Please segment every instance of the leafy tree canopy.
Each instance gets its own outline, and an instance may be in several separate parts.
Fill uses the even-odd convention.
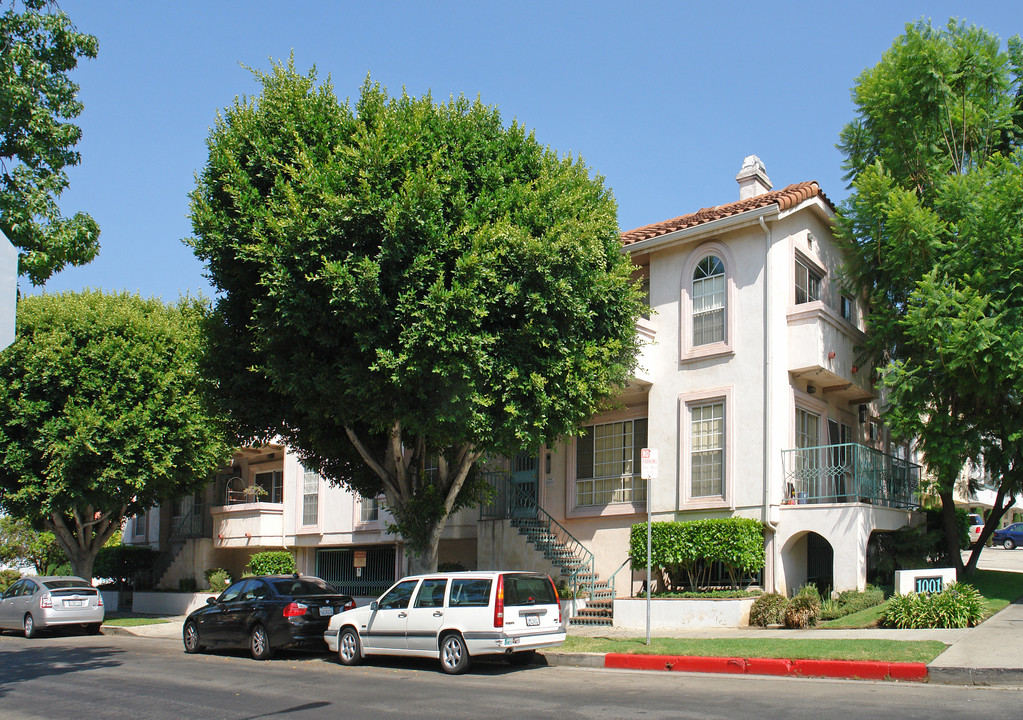
[[[430,96],[389,98],[385,90],[367,80],[355,105],[338,102],[329,81],[318,85],[314,71],[302,77],[290,63],[256,74],[263,87],[259,97],[237,100],[219,119],[208,141],[209,160],[192,195],[193,246],[220,295],[215,333],[220,349],[210,360],[243,437],[280,437],[300,452],[306,464],[370,497],[382,492],[404,538],[426,567],[435,567],[438,536],[450,511],[478,499],[480,487],[469,471],[481,456],[534,448],[571,432],[629,377],[636,351],[634,332],[639,303],[620,244],[613,196],[581,161],[557,156],[516,122],[506,127],[496,109],[463,97],[436,104]]]
[[[20,251],[19,275],[26,275],[34,285],[41,285],[54,273],[68,265],[84,265],[98,254],[99,227],[89,215],[80,212],[65,219],[56,201],[69,184],[65,168],[79,164],[80,154],[74,149],[81,136],[80,128],[72,122],[84,107],[77,97],[78,86],[68,76],[82,57],[95,58],[99,46],[96,37],[78,31],[64,12],[46,0],[12,0],[0,18],[0,228]]]
[[[885,417],[896,435],[917,439],[942,501],[949,554],[957,560],[953,486],[967,458],[985,466],[999,482],[998,497],[981,540],[986,540],[1023,484],[1023,254],[1023,46],[1015,36],[1004,50],[996,37],[979,28],[952,20],[943,30],[922,22],[907,27],[878,65],[863,72],[853,92],[858,117],[843,130],[840,145],[853,192],[839,213],[838,234],[850,254],[847,275],[869,298],[871,334],[867,348],[879,365],[890,405]],[[965,572],[976,566],[976,552]]]
[[[51,532],[37,529],[27,520],[4,515],[0,519],[0,563],[18,567],[32,567],[40,575],[54,574],[58,567],[67,563],[67,558]]]
[[[186,299],[173,306],[127,294],[113,295],[91,292],[23,297],[18,305],[16,342],[0,355],[0,507],[10,515],[42,524],[55,535],[77,574],[90,578],[96,552],[119,530],[123,518],[207,484],[217,466],[230,457],[223,421],[205,405],[205,382],[197,367],[206,305]]]

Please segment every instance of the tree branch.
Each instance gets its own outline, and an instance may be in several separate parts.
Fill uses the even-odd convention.
[[[345,431],[349,439],[363,460],[381,480],[385,488],[385,495],[387,491],[392,493],[394,497],[401,497],[394,484],[391,476],[366,447],[352,428],[346,425]]]

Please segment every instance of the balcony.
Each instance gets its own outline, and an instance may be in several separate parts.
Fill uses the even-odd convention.
[[[852,443],[783,450],[782,455],[785,477],[784,504],[813,505],[841,503],[861,503],[899,509],[915,509],[919,508],[918,489],[921,466],[862,445]]]
[[[793,378],[807,380],[822,389],[822,394],[846,403],[869,402],[874,396],[868,368],[857,366],[858,349],[864,342],[864,335],[849,322],[841,318],[835,310],[820,300],[795,306],[787,315],[788,335],[788,370]]]

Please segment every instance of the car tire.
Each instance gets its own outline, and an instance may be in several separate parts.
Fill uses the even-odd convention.
[[[1016,544],[1012,538],[1006,538],[1003,543],[1003,547],[1008,550],[1012,550],[1016,548]]]
[[[344,665],[349,666],[359,665],[362,661],[361,645],[358,634],[354,628],[346,627],[341,630],[338,637],[338,654],[340,662]]]
[[[97,635],[101,633],[101,623],[88,623],[85,627],[87,633],[91,635]]]
[[[449,674],[462,674],[468,670],[471,662],[464,639],[457,633],[449,633],[440,640],[440,660],[443,671]]]
[[[525,650],[511,653],[506,656],[508,664],[515,666],[525,666],[533,663],[536,655],[534,650]]]
[[[273,650],[270,644],[268,636],[263,625],[257,624],[251,630],[249,647],[253,659],[261,661],[268,660],[273,656]]]
[[[39,632],[35,624],[33,616],[29,613],[24,616],[23,623],[23,632],[25,637],[29,639],[37,637]]]
[[[190,621],[185,624],[183,631],[183,640],[185,652],[189,654],[196,654],[202,652],[204,648],[201,643],[198,629],[195,622]]]

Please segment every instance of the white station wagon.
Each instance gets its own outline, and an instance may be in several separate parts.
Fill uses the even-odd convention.
[[[343,612],[332,618],[324,637],[331,651],[337,651],[343,665],[357,665],[368,655],[393,655],[439,658],[444,671],[453,674],[466,672],[473,657],[503,655],[512,663],[527,664],[535,649],[561,645],[565,639],[558,594],[549,575],[527,572],[475,571],[411,576],[401,579],[370,605]]]

